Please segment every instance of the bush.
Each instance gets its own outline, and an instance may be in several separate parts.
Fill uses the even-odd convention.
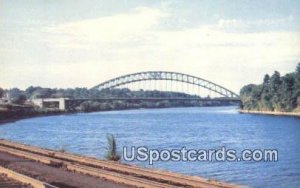
[[[15,96],[15,97],[11,99],[12,103],[21,105],[25,103],[27,99],[25,95],[23,94],[19,94],[21,95]]]
[[[121,155],[117,154],[117,148],[116,141],[114,135],[110,134],[109,135],[108,133],[107,138],[108,145],[106,149],[107,149],[107,153],[105,157],[107,160],[118,161],[119,161],[121,157],[119,156]]]

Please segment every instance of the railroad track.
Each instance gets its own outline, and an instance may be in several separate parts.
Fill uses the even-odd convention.
[[[32,186],[25,184],[22,183],[15,180],[11,178],[7,177],[7,175],[3,173],[0,173],[0,188],[18,188],[22,187],[23,188],[33,188]]]
[[[0,188],[59,188],[46,183],[18,173],[9,169],[5,168],[0,166]]]
[[[101,160],[72,154],[64,153],[52,150],[40,148],[12,142],[5,140],[0,140],[0,151],[7,152],[18,156],[27,158],[50,165],[59,167],[64,165],[69,170],[91,175],[94,176],[107,179],[112,181],[129,185],[140,187],[191,187],[216,188],[214,187],[223,188],[241,187],[236,185],[207,180],[203,178],[183,175],[166,171],[155,170],[137,167],[137,166],[122,164],[115,162]]]
[[[11,178],[7,177],[7,175],[5,174],[0,174],[0,188],[21,188],[19,187],[26,188],[33,188],[33,187],[29,185],[23,184]]]

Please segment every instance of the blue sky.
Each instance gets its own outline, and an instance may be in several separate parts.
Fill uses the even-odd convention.
[[[259,83],[265,73],[272,73],[275,69],[283,73],[293,71],[300,60],[300,0],[269,0],[259,1],[255,0],[177,1],[91,1],[8,1],[0,1],[0,73],[1,87],[8,88],[16,87],[25,88],[31,85],[49,87],[91,87],[105,80],[124,74],[141,71],[156,70],[176,71],[190,74],[210,80],[238,92],[241,86],[248,83]]]

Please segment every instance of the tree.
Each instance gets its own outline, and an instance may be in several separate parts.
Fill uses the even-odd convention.
[[[300,64],[299,62],[296,68],[296,73],[299,74],[300,74]]]
[[[272,92],[276,93],[278,91],[279,87],[279,86],[281,83],[280,73],[277,71],[276,70],[272,76],[271,76],[270,80],[271,88]]]
[[[270,81],[270,77],[267,73],[264,77],[264,82],[263,83],[264,87],[267,87],[269,85]]]
[[[1,87],[0,89],[0,97],[1,99],[4,95],[4,91]]]
[[[31,97],[34,98],[50,98],[51,96],[52,93],[53,95],[54,91],[52,89],[48,88],[36,88],[38,89],[34,90],[34,92],[33,92]]]
[[[297,85],[299,88],[300,90],[300,63],[298,63],[296,70],[296,77]]]
[[[299,104],[300,90],[300,62],[297,66],[296,71],[285,75],[286,76],[281,76],[279,72],[275,71],[271,77],[267,74],[264,76],[263,83],[259,85],[255,85],[251,84],[243,87],[240,93],[241,100],[242,102],[241,106],[243,109],[256,110],[261,110],[292,111],[296,109]]]
[[[286,111],[290,111],[297,106],[297,98],[295,97],[293,97],[295,81],[295,74],[291,73],[286,75],[282,78],[283,81],[280,88],[280,101],[282,110]]]
[[[21,105],[25,103],[27,99],[27,98],[24,91],[21,91],[21,90],[17,88],[12,88],[14,89],[11,89],[7,91],[8,93],[8,100],[15,104],[19,104]]]
[[[27,97],[30,98],[31,98],[33,94],[36,90],[41,89],[41,87],[37,87],[31,86],[29,87],[25,90],[25,92]]]
[[[11,100],[13,102],[11,103],[22,105],[26,102],[27,99],[25,94],[20,94],[16,96]]]

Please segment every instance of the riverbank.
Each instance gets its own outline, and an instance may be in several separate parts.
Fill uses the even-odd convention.
[[[267,115],[282,116],[287,116],[300,117],[300,113],[292,112],[279,112],[267,111],[263,111],[247,110],[238,110],[240,113],[255,114]]]
[[[50,113],[48,114],[44,113],[40,113],[39,115],[39,113],[28,115],[14,116],[3,119],[0,119],[0,125],[8,123],[15,122],[19,120],[28,119],[38,117],[40,117],[53,116],[67,114],[72,114],[69,112],[58,112],[54,113]]]
[[[67,113],[71,113],[69,112],[62,111],[58,109],[45,109],[37,108],[33,106],[29,105],[22,105],[8,104],[2,105],[4,104],[0,105],[0,124],[8,123],[10,122],[14,122],[21,119],[33,118],[34,117],[47,116],[58,115]]]
[[[27,177],[34,178],[35,180],[45,182],[50,185],[57,187],[76,188],[84,187],[88,187],[103,188],[101,187],[110,188],[128,188],[131,186],[128,186],[103,179],[82,174],[78,173],[74,173],[63,168],[59,168],[54,166],[48,165],[42,162],[35,161],[27,158],[20,155],[14,155],[4,151],[0,151],[0,167],[4,167],[16,173],[24,175]]]
[[[241,186],[233,184],[220,182],[218,181],[205,179],[201,177],[184,175],[167,171],[144,168],[112,161],[108,161],[62,152],[25,145],[5,140],[0,140],[0,166],[4,166],[7,168],[30,177],[32,177],[58,187],[70,187],[74,188],[89,187],[139,187],[151,188],[160,187],[205,187],[218,188],[225,187],[232,188]]]
[[[90,113],[95,112],[116,111],[125,110],[146,109],[153,109],[170,108],[191,107],[205,107],[210,106],[214,107],[221,106],[234,106],[234,104],[228,103],[230,104],[222,105],[218,105],[214,104],[197,106],[189,105],[185,105],[163,106],[132,106],[125,108],[124,107],[100,109],[95,109],[86,111],[82,110],[68,110],[64,111],[57,109],[52,109],[50,108],[44,109],[32,106],[16,105],[9,104],[8,107],[4,108],[0,106],[0,125],[3,124],[18,121],[18,120],[31,118],[48,116],[61,115],[77,113]]]

